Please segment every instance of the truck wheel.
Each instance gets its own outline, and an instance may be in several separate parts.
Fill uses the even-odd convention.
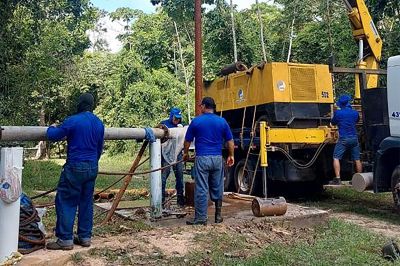
[[[235,191],[234,178],[234,174],[235,166],[229,167],[224,162],[224,191],[229,192]]]
[[[395,209],[400,212],[400,165],[398,165],[394,170],[392,174],[392,178],[391,179],[392,183],[391,184],[393,197]]]
[[[236,191],[242,194],[250,194],[251,184],[252,186],[252,181],[254,173],[254,167],[251,161],[249,160],[248,159],[246,170],[245,169],[245,159],[241,159],[235,167],[234,176]]]

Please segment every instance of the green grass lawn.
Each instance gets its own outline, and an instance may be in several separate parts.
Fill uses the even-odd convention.
[[[319,196],[301,203],[306,205],[324,209],[329,209],[338,212],[346,212],[353,213],[395,224],[400,224],[400,215],[394,211],[392,193],[380,193],[358,192],[350,188],[328,188]]]
[[[62,165],[65,163],[65,159],[52,159],[48,160],[26,160],[24,163],[24,167],[22,181],[23,191],[30,196],[37,194],[33,191],[46,191],[56,187],[62,169]],[[99,163],[100,171],[115,172],[128,172],[135,158],[135,157],[124,154],[110,157],[112,156],[103,155]],[[128,188],[128,189],[137,188],[135,189],[144,188],[150,189],[150,185],[149,174],[141,176],[134,176]],[[96,189],[102,189],[107,187],[121,177],[121,175],[112,176],[98,175],[96,182]],[[168,177],[167,187],[173,188],[175,183],[173,172],[172,170],[169,179]],[[149,169],[149,161],[146,161],[136,172],[147,170]],[[112,188],[117,189],[121,186],[121,182]],[[143,155],[142,160],[146,159],[148,155]],[[191,178],[186,176],[185,178]]]

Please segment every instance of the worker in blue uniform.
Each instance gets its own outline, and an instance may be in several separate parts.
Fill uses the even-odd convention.
[[[180,162],[172,166],[175,175],[176,183],[175,187],[177,192],[177,204],[180,208],[184,206],[184,195],[183,172],[183,162]],[[160,123],[166,126],[166,127],[171,128],[182,127],[182,113],[179,108],[173,107],[170,111],[169,119],[163,121]],[[168,167],[162,170],[162,201],[164,206],[166,195],[166,183],[170,173],[172,167]],[[167,160],[162,155],[162,168],[168,165]],[[182,160],[182,152],[179,153],[176,159],[177,162]]]
[[[333,155],[333,165],[335,174],[335,178],[329,184],[339,185],[341,184],[340,171],[340,161],[346,151],[351,151],[351,158],[355,164],[356,172],[358,173],[362,172],[362,165],[360,159],[360,148],[357,134],[356,125],[359,120],[359,115],[357,111],[352,109],[351,104],[351,97],[348,95],[343,95],[338,98],[337,105],[340,109],[335,112],[331,122],[332,125],[337,125],[339,130],[339,138],[336,144]]]
[[[191,142],[195,140],[195,150],[196,154],[195,163],[195,193],[194,197],[195,209],[195,215],[194,220],[185,222],[189,225],[207,225],[208,192],[211,200],[215,203],[215,223],[221,223],[223,219],[221,214],[223,194],[224,180],[223,176],[224,172],[224,163],[222,155],[223,144],[227,144],[228,152],[226,163],[230,168],[234,163],[234,144],[231,131],[225,119],[213,113],[216,107],[213,97],[204,97],[201,103],[201,115],[193,119],[189,127],[185,136],[183,160],[188,160],[188,153]]]
[[[58,241],[48,243],[46,247],[52,250],[68,250],[73,249],[73,244],[77,244],[85,247],[89,247],[91,243],[91,239],[93,223],[93,195],[95,183],[98,171],[98,163],[103,149],[104,135],[104,126],[101,120],[95,115],[92,112],[94,108],[94,97],[88,93],[84,93],[79,97],[76,114],[69,117],[59,126],[50,126],[47,131],[47,139],[53,141],[59,141],[66,138],[67,142],[67,160],[63,167],[58,185],[55,203],[57,220],[55,233]],[[77,208],[78,210],[78,218],[77,235],[74,239],[73,233],[73,229]]]

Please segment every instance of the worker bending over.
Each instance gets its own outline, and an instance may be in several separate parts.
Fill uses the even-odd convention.
[[[78,112],[65,120],[60,126],[50,126],[47,131],[47,138],[52,141],[59,141],[66,138],[67,142],[67,160],[63,167],[58,185],[55,203],[57,219],[56,224],[56,236],[58,240],[47,244],[47,249],[56,250],[69,250],[73,249],[73,244],[77,244],[85,247],[91,246],[91,239],[93,223],[93,195],[95,183],[98,171],[98,162],[102,153],[104,138],[104,126],[101,120],[95,115],[92,112],[94,108],[94,99],[92,95],[88,93],[84,93],[79,97],[78,106],[77,105]],[[77,209],[78,209],[78,218],[77,235],[74,239],[73,234],[74,221]]]
[[[172,166],[175,175],[176,183],[175,187],[177,192],[177,204],[180,208],[184,206],[184,195],[183,172],[183,162],[180,162]],[[182,127],[182,111],[178,108],[171,108],[169,119],[163,121],[160,123],[166,126],[166,127],[171,128]],[[168,167],[162,170],[162,200],[163,206],[165,206],[166,190],[166,183],[172,167]],[[168,160],[164,156],[165,153],[163,149],[162,156],[162,167],[169,165]],[[176,159],[177,162],[182,160],[182,146],[180,146],[180,151],[178,151],[178,155]],[[165,146],[162,148],[165,149]]]
[[[183,158],[187,161],[189,148],[192,141],[195,141],[195,149],[196,153],[195,164],[195,193],[194,197],[195,211],[195,215],[194,220],[185,222],[189,225],[207,225],[208,192],[212,201],[215,202],[215,223],[221,223],[223,220],[221,213],[224,182],[223,173],[224,175],[222,153],[223,143],[227,144],[229,154],[226,162],[228,166],[234,165],[234,144],[231,131],[225,119],[214,114],[214,110],[216,106],[212,97],[204,97],[201,103],[201,115],[193,119],[188,129],[185,137]]]
[[[336,111],[335,112],[331,122],[332,125],[337,125],[339,130],[339,138],[337,142],[334,150],[333,159],[333,165],[335,174],[335,178],[329,183],[336,185],[341,185],[340,170],[340,161],[342,158],[344,153],[348,150],[351,152],[351,158],[355,163],[356,168],[356,172],[359,173],[362,171],[362,165],[360,159],[360,148],[356,129],[356,125],[359,120],[359,116],[358,112],[352,109],[351,104],[351,97],[347,95],[342,95],[337,102],[337,106],[341,109]]]

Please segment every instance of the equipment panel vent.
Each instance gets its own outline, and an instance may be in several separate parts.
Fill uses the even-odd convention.
[[[292,100],[297,101],[316,101],[317,99],[315,72],[314,68],[294,67],[289,68],[290,75],[290,79],[292,92]]]

